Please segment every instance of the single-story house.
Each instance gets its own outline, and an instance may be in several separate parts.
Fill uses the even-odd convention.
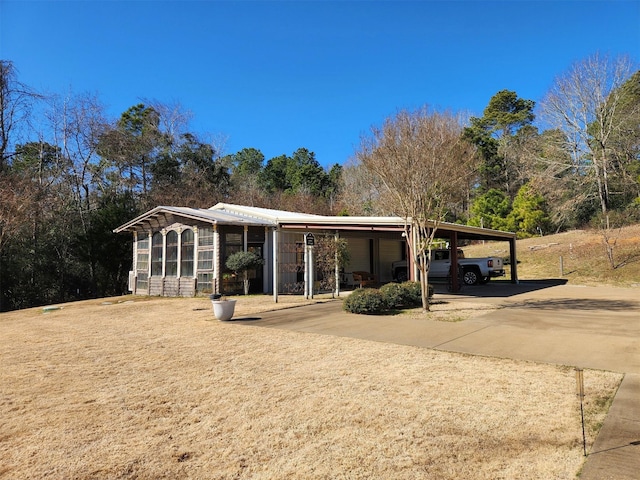
[[[166,296],[193,296],[199,293],[238,293],[242,283],[225,269],[225,261],[232,254],[239,251],[253,251],[265,260],[264,265],[251,274],[251,291],[255,293],[272,293],[276,302],[278,294],[298,294],[313,295],[313,282],[305,275],[314,275],[309,253],[315,238],[327,235],[344,238],[347,242],[350,258],[349,265],[342,271],[336,270],[338,294],[340,286],[353,286],[354,281],[351,272],[370,272],[381,284],[392,281],[391,262],[410,258],[405,239],[405,220],[400,217],[369,217],[325,216],[220,203],[208,209],[199,209],[183,207],[159,206],[116,228],[114,233],[129,232],[133,233],[133,265],[129,278],[129,290],[135,294]],[[515,266],[515,234],[449,223],[439,223],[437,237],[448,238],[451,248],[456,248],[458,240],[464,239],[509,241],[512,262],[511,281],[518,281]],[[415,269],[411,273],[411,278],[418,278]]]

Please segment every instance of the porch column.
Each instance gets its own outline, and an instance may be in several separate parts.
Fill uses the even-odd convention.
[[[132,270],[137,273],[137,261],[138,241],[138,232],[134,230],[133,235],[133,253]]]
[[[278,254],[279,242],[278,244],[279,237],[277,228],[273,228],[272,242],[273,262],[272,266],[273,272],[273,292],[274,302],[277,303],[278,301]]]
[[[340,290],[340,269],[339,264],[338,243],[340,238],[338,230],[336,231],[334,236],[334,240],[336,248],[335,253],[335,295],[339,298]]]
[[[137,267],[138,267],[137,263],[138,251],[138,232],[134,230],[133,233],[133,259],[132,263],[133,281],[133,285],[129,285],[130,291],[134,294],[136,294],[137,286]],[[150,264],[150,259],[149,262]]]
[[[152,274],[152,248],[153,244],[152,241],[153,235],[153,231],[149,230],[147,234],[148,234],[148,239],[149,245],[148,252],[149,250],[148,257],[148,275],[147,294],[151,293],[150,292],[150,281]]]
[[[193,255],[194,259],[193,274],[193,279],[197,278],[197,274],[198,254],[198,245],[199,239],[198,228],[197,226],[193,226],[194,240],[194,248]],[[197,283],[196,285],[196,290],[197,288]]]
[[[163,252],[162,259],[162,272],[161,279],[162,277],[161,284],[161,296],[164,296],[165,290],[166,266],[167,248],[167,244],[166,237],[167,233],[166,229],[162,229],[161,233],[162,235]]]
[[[245,225],[243,231],[243,251],[246,252],[247,252],[248,248],[248,225]]]
[[[213,275],[215,284],[213,288],[215,293],[221,293],[221,278],[222,278],[219,264],[220,262],[220,244],[219,233],[217,228],[217,224],[213,224],[213,271]]]
[[[161,275],[163,279],[163,281],[166,275],[166,251],[167,243],[166,239],[167,231],[164,229],[161,230],[162,238],[162,247],[163,251],[162,260],[162,271]],[[164,295],[164,290],[163,293]]]
[[[176,231],[178,236],[177,251],[177,272],[178,286],[179,284],[179,280],[181,276],[181,258],[182,232],[182,228],[178,228]]]

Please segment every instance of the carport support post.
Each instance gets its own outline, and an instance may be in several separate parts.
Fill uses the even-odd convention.
[[[510,249],[510,255],[511,277],[511,283],[518,284],[517,268],[516,245],[516,237],[509,239]]]

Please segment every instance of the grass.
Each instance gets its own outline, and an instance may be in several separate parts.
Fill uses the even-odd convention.
[[[574,479],[583,465],[580,414],[572,368],[443,352],[407,346],[215,322],[208,299],[170,299],[125,297],[72,303],[46,313],[38,308],[0,314],[0,479],[57,478],[82,479],[106,478],[147,479],[178,478],[236,479],[348,479],[381,478],[408,479]],[[616,269],[609,268],[598,232],[578,231],[518,241],[519,275],[522,279],[565,278],[573,284],[635,286],[640,278],[640,225],[621,230],[615,249]],[[587,448],[592,446],[623,375],[585,369]],[[435,301],[428,318],[454,322],[486,313],[496,305]],[[267,309],[292,307],[305,301],[300,297],[282,296],[276,306],[268,297],[250,296],[237,307],[237,315],[255,315]],[[507,245],[487,243],[464,247],[467,256],[508,255]],[[565,264],[560,275],[559,256]]]
[[[565,278],[570,284],[597,285],[607,284],[607,285],[627,287],[640,286],[640,224],[616,230],[614,253],[614,268],[611,267],[605,252],[603,237],[598,230],[578,230],[540,237],[517,240],[518,275],[520,279]],[[463,247],[466,257],[498,256],[509,257],[509,248],[507,242],[487,242]]]
[[[502,479],[573,478],[583,464],[581,434],[573,371],[565,367],[442,352],[415,347],[212,321],[210,301],[203,299],[125,299],[78,302],[47,313],[34,309],[0,314],[0,358],[2,362],[0,389],[0,454],[2,479],[53,478],[87,479],[100,478],[155,479],[170,478],[245,479],[289,478]],[[591,404],[591,398],[611,398],[622,375],[585,369],[589,419],[595,424],[604,414],[605,403]],[[238,315],[252,315],[274,304],[252,296],[238,305]],[[301,299],[284,297],[278,308],[290,306]],[[588,431],[588,445],[593,443],[596,433]]]

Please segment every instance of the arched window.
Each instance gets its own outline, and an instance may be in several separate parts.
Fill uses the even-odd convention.
[[[163,251],[163,235],[159,232],[155,232],[152,238],[152,242],[151,271],[152,276],[162,276]]]
[[[177,277],[178,253],[178,232],[172,230],[167,233],[166,238],[166,249],[165,272],[165,276],[170,277]]]
[[[180,273],[182,277],[193,277],[194,269],[194,235],[193,230],[187,229],[182,232],[181,237],[181,271]]]

